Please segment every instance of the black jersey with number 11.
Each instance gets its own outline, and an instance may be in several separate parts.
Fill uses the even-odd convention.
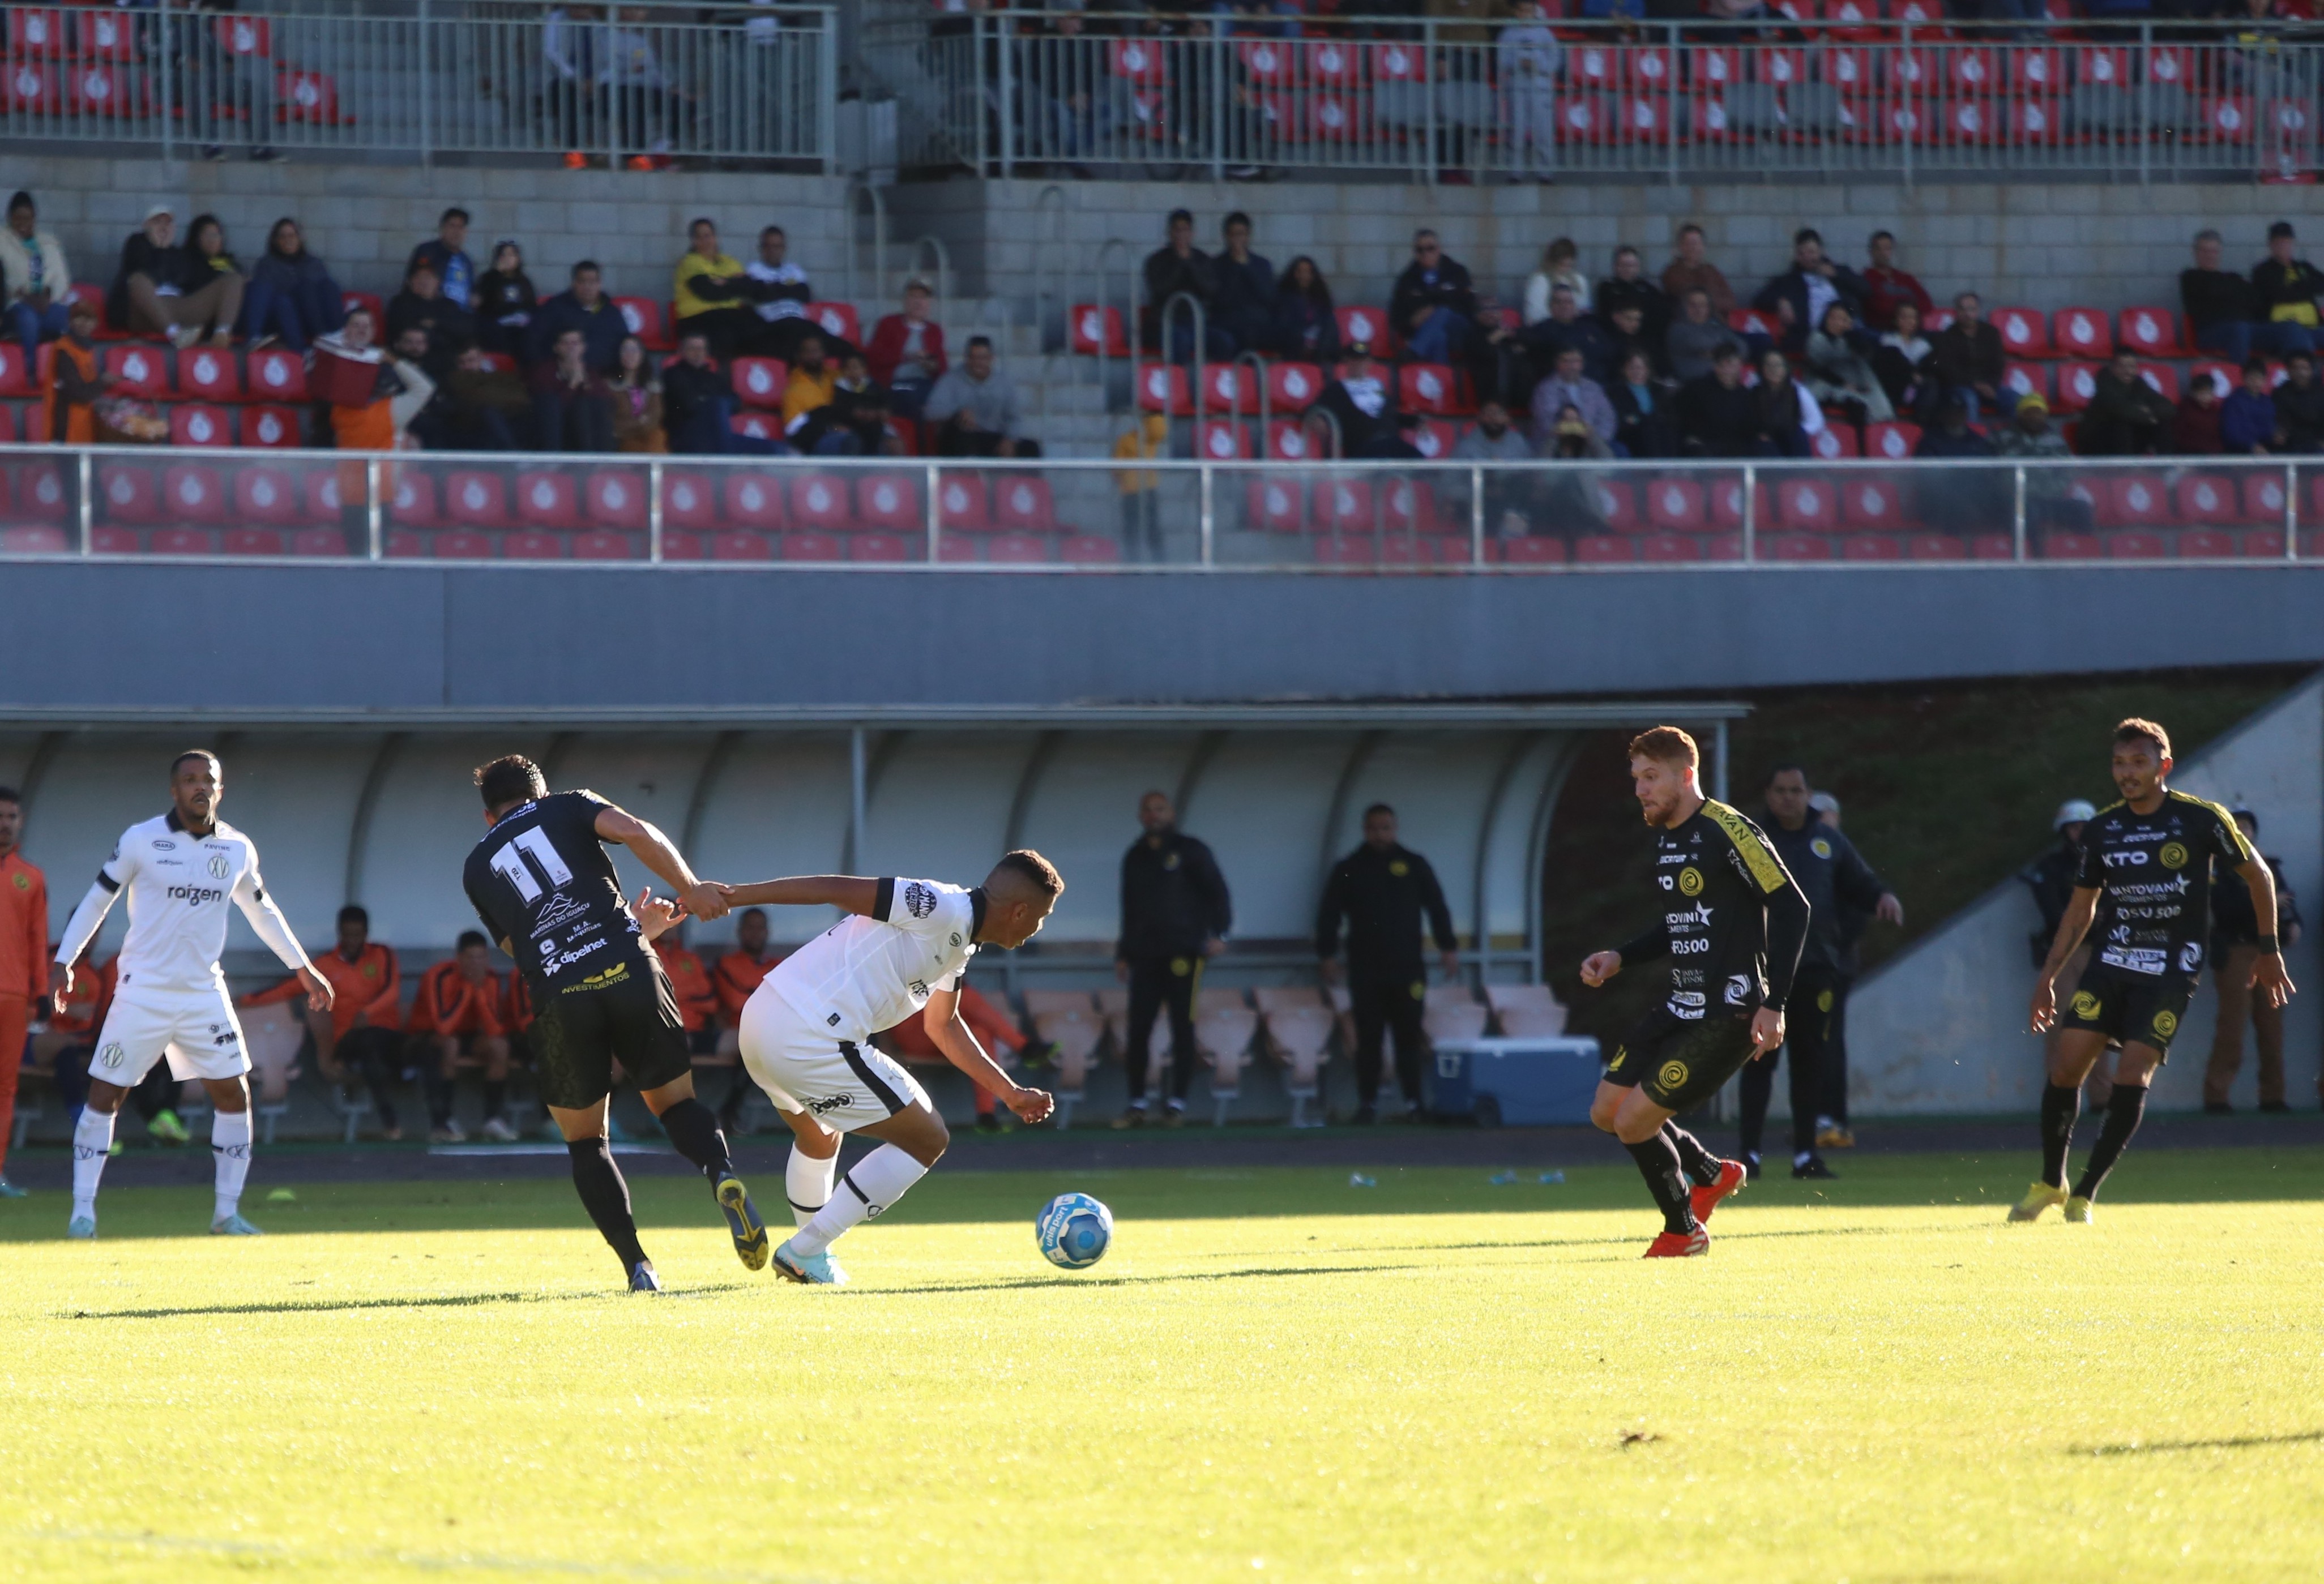
[[[554,794],[520,806],[502,817],[471,852],[464,872],[466,892],[493,940],[507,942],[516,962],[530,979],[538,1002],[544,992],[595,989],[626,981],[648,969],[647,953],[613,864],[595,827],[597,815],[611,805],[590,791]]]

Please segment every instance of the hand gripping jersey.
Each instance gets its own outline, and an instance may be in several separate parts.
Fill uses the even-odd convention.
[[[1791,981],[1798,944],[1793,943],[1794,960],[1781,962],[1770,986],[1768,898],[1788,890],[1797,896],[1794,880],[1768,840],[1751,820],[1722,803],[1708,801],[1678,828],[1655,828],[1655,895],[1664,910],[1661,922],[1620,951],[1627,963],[1666,953],[1673,959],[1667,1010],[1679,1019],[1701,1019],[1710,1013],[1747,1014],[1764,1004],[1780,1007]]]
[[[198,991],[225,984],[219,962],[226,935],[228,900],[240,908],[259,937],[294,972],[310,964],[261,881],[254,843],[221,820],[204,836],[189,832],[173,810],[127,829],[67,926],[55,960],[71,963],[93,938],[116,896],[127,891],[130,924],[117,962],[119,986]]]
[[[2090,935],[2096,966],[2140,976],[2193,975],[2200,970],[2209,926],[2214,858],[2233,868],[2253,861],[2255,855],[2226,808],[2184,793],[2169,790],[2155,813],[2140,815],[2120,802],[2102,810],[2085,828],[2074,884],[2079,889],[2098,888],[2101,893]]]
[[[463,877],[466,891],[493,940],[507,942],[514,960],[532,985],[536,998],[608,987],[653,971],[614,869],[594,826],[599,812],[610,805],[591,791],[559,793],[518,806],[495,824],[468,858]]]
[[[772,991],[803,1020],[827,1032],[833,1043],[867,1044],[872,1035],[902,1024],[925,1007],[934,990],[958,989],[985,911],[985,894],[926,879],[880,879],[872,916],[851,916],[786,958],[765,977],[760,991]]]

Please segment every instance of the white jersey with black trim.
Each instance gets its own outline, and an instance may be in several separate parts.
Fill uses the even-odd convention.
[[[128,893],[129,928],[118,959],[118,984],[195,991],[224,984],[220,960],[227,931],[227,900],[238,906],[262,940],[293,971],[309,966],[309,961],[262,884],[254,843],[222,820],[202,835],[189,832],[173,811],[127,828],[67,926],[55,960],[69,964],[88,945],[117,895]]]
[[[850,916],[788,956],[766,975],[760,990],[775,994],[807,1022],[827,1031],[835,1043],[866,1044],[872,1035],[902,1024],[925,1007],[934,990],[958,989],[985,912],[985,893],[928,880],[882,877],[878,881],[874,912]]]

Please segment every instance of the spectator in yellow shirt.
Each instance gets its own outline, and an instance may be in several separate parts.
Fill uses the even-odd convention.
[[[1157,564],[1162,560],[1159,522],[1160,474],[1149,468],[1125,468],[1113,471],[1120,498],[1123,559],[1137,561],[1144,546],[1145,558]],[[1142,415],[1138,428],[1124,433],[1115,443],[1111,456],[1120,460],[1148,460],[1168,455],[1168,419],[1157,411]]]
[[[814,333],[799,337],[782,402],[782,418],[787,435],[805,414],[833,401],[838,374],[826,357],[822,338]]]
[[[723,360],[734,355],[759,327],[759,318],[744,299],[745,269],[740,262],[723,253],[715,224],[707,218],[696,218],[688,228],[690,248],[677,263],[673,290],[674,308],[679,335],[699,333],[706,336],[715,356]]]

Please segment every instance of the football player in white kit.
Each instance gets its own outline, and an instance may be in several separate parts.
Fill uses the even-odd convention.
[[[61,1011],[70,964],[92,940],[115,898],[127,890],[130,924],[118,960],[118,985],[90,1060],[88,1096],[74,1133],[74,1189],[69,1238],[96,1237],[95,1203],[121,1100],[166,1053],[174,1077],[200,1078],[214,1107],[212,1131],[216,1194],[211,1232],[254,1236],[259,1230],[237,1211],[254,1137],[246,1079],[251,1065],[219,961],[226,932],[226,902],[231,898],[262,940],[300,978],[314,1010],[327,1011],[334,991],[310,962],[261,881],[254,843],[216,816],[222,792],[222,765],[207,751],[192,751],[172,762],[171,812],[128,827],[67,926],[51,970],[51,998]]]
[[[795,1132],[786,1183],[798,1229],[772,1256],[777,1270],[801,1284],[844,1285],[848,1278],[826,1251],[841,1233],[889,1208],[942,1156],[950,1137],[914,1077],[870,1042],[926,1007],[925,1027],[944,1055],[1028,1123],[1044,1120],[1055,1106],[1049,1093],[1018,1085],[986,1054],[957,1012],[958,992],[968,961],[982,945],[1017,948],[1038,932],[1065,887],[1055,868],[1037,852],[1019,851],[1004,855],[981,886],[971,890],[925,879],[825,876],[784,879],[726,889],[731,905],[834,906],[853,915],[782,960],[762,981],[742,1008],[737,1031],[741,1059]],[[862,1131],[883,1142],[834,1187],[840,1136]]]

